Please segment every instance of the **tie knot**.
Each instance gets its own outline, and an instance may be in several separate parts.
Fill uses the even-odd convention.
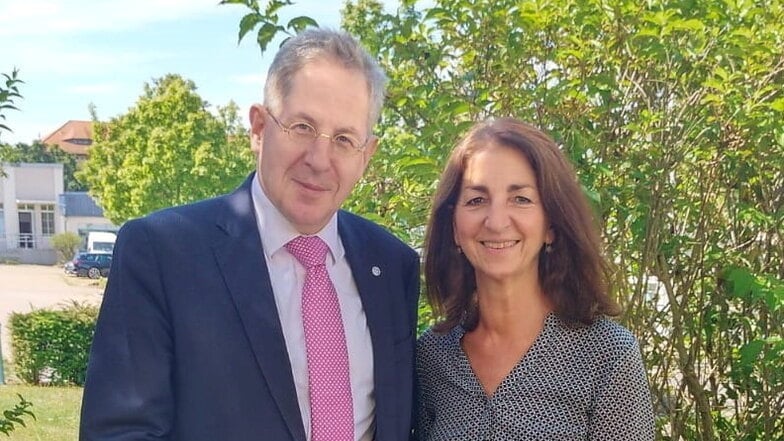
[[[326,243],[317,236],[298,236],[285,245],[286,249],[307,269],[315,266],[324,264],[328,248]]]

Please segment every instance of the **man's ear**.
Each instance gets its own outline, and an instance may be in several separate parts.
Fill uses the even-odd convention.
[[[264,126],[265,128],[265,116],[266,108],[260,104],[253,104],[249,110],[250,132],[251,149],[257,157],[261,148]]]
[[[378,147],[379,138],[374,135],[371,135],[363,152],[362,151],[363,157],[364,165],[366,168],[370,160],[375,153]]]

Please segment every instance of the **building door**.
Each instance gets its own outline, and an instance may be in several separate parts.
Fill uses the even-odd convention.
[[[19,227],[19,248],[33,248],[33,213],[29,211],[18,211]]]

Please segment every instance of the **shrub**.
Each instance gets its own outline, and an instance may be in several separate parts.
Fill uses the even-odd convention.
[[[70,232],[63,233],[52,236],[51,241],[52,245],[57,252],[58,262],[62,263],[70,260],[74,253],[80,245],[82,240],[77,234]]]
[[[22,396],[17,394],[19,398],[20,402],[11,409],[5,410],[0,417],[0,432],[10,437],[10,432],[14,431],[18,425],[26,427],[23,417],[31,417],[35,419],[35,415],[28,409],[32,407],[32,403],[25,400]]]
[[[83,385],[89,350],[93,337],[98,310],[97,306],[74,302],[59,310],[41,309],[26,313],[11,313],[9,323],[16,376],[28,384],[40,384],[44,382],[59,385],[66,384]]]

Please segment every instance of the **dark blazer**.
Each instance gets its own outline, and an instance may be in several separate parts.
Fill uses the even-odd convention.
[[[167,209],[126,223],[119,233],[89,361],[81,415],[80,440],[285,441],[306,441],[285,343],[262,250],[251,194],[254,175],[232,194],[176,208]],[[373,346],[374,367],[377,441],[408,440],[411,425],[416,314],[419,286],[419,259],[415,252],[379,226],[342,210],[338,215],[338,229],[364,307]]]

